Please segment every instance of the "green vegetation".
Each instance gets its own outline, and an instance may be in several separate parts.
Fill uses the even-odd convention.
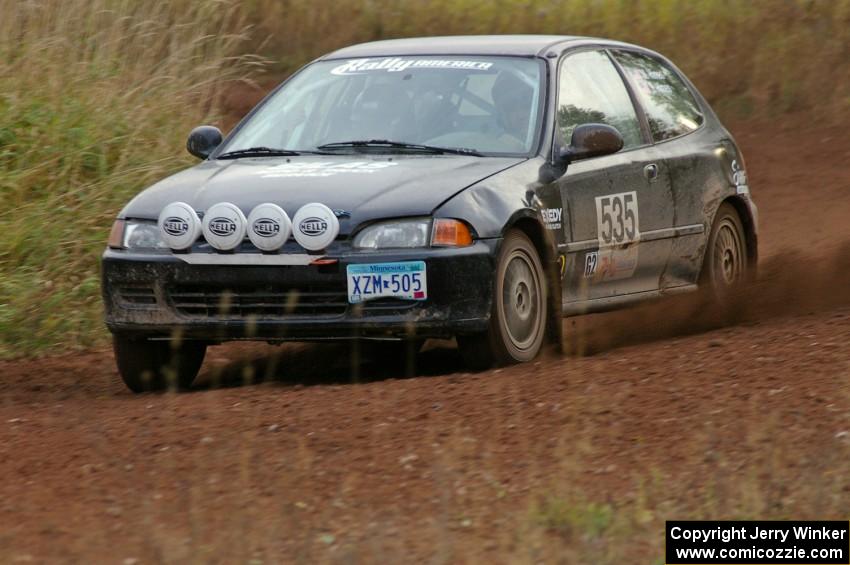
[[[222,82],[233,78],[247,60],[237,58],[243,38],[226,30],[239,29],[238,13],[217,1],[176,2],[165,5],[132,1],[86,0],[27,2],[0,0],[0,163],[0,356],[22,354],[49,349],[91,345],[104,336],[99,299],[98,259],[113,219],[125,202],[145,186],[192,162],[182,149],[189,129],[212,118]]]
[[[763,441],[768,437],[775,437],[776,423],[772,422],[754,430],[756,436],[745,441],[752,446],[749,456],[735,459],[718,453],[710,447],[708,437],[704,445],[695,440],[705,453],[704,461],[700,462],[699,451],[688,460],[668,462],[668,469],[650,471],[634,469],[621,471],[630,487],[618,497],[613,498],[586,484],[585,478],[573,468],[562,470],[563,484],[533,492],[537,498],[525,523],[517,523],[516,562],[635,563],[663,563],[665,520],[805,520],[838,519],[846,513],[848,465],[840,455],[826,457],[806,468],[795,468],[793,450],[785,450],[778,442],[765,451]],[[693,469],[702,469],[702,476],[694,476]],[[567,461],[568,455],[558,461]]]
[[[831,120],[846,118],[850,110],[850,81],[837,79],[850,76],[850,0],[646,0],[438,0],[408,3],[398,0],[350,0],[346,2],[255,0],[235,4],[221,0],[175,1],[166,5],[125,0],[43,0],[31,2],[0,0],[0,202],[0,356],[34,353],[56,348],[85,347],[103,340],[97,261],[115,214],[129,198],[150,183],[191,162],[181,147],[192,126],[215,119],[224,84],[247,73],[254,59],[243,54],[257,51],[272,59],[274,75],[284,75],[318,54],[355,42],[390,37],[465,33],[559,33],[613,37],[654,47],[673,58],[725,117],[774,114],[805,109]]]
[[[693,80],[708,99],[726,118],[756,114],[771,116],[778,112],[814,109],[819,116],[832,118],[838,113],[845,117],[850,110],[850,81],[838,78],[850,76],[850,0],[438,0],[411,2],[396,0],[350,0],[346,3],[297,1],[255,0],[249,4],[246,16],[257,24],[256,38],[266,40],[262,47],[282,74],[325,52],[352,43],[394,37],[463,34],[522,33],[563,34],[607,37],[638,43],[668,55]]]

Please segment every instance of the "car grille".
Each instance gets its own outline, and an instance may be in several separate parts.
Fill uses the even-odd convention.
[[[121,301],[130,305],[152,305],[156,304],[156,296],[153,288],[144,286],[125,286],[118,288],[118,295]]]
[[[380,298],[382,299],[371,300],[360,303],[360,308],[366,313],[378,315],[384,314],[385,315],[397,314],[421,304],[421,302],[414,300],[408,300],[397,298]]]
[[[280,287],[276,286],[237,288],[225,288],[197,285],[180,285],[167,288],[168,299],[175,310],[184,316],[224,319],[255,318],[282,318],[302,316],[338,316],[344,314],[348,306],[346,290],[344,286],[329,287],[325,286]]]

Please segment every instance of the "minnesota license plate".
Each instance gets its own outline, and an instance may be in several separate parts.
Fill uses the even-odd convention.
[[[426,265],[424,261],[368,264],[352,264],[347,266],[348,296],[349,303],[358,303],[366,300],[389,297],[413,300],[426,300],[427,293]]]

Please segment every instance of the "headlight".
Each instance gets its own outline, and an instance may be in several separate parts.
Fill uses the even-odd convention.
[[[161,240],[159,228],[155,222],[126,221],[124,227],[122,247],[126,249],[168,249],[167,245]]]
[[[474,238],[471,230],[467,224],[459,220],[439,218],[432,221],[429,217],[415,219],[384,222],[367,227],[354,236],[353,243],[354,248],[369,249],[396,248],[412,248],[432,246],[437,247],[461,247],[471,245]]]
[[[431,223],[430,218],[419,218],[408,220],[400,220],[375,224],[364,229],[354,236],[353,243],[354,248],[374,249],[389,248],[412,248],[428,246]]]

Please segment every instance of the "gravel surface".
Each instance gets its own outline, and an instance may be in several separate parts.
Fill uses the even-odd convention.
[[[755,477],[781,494],[764,496],[799,512],[834,508],[810,492],[786,493],[782,487],[813,476],[824,482],[824,496],[850,507],[849,479],[833,476],[850,454],[850,282],[850,148],[841,129],[750,122],[736,125],[761,213],[762,278],[730,315],[719,315],[692,298],[567,321],[573,356],[547,355],[536,363],[478,374],[464,373],[451,342],[430,342],[417,359],[416,377],[376,365],[376,351],[353,352],[339,345],[230,345],[213,348],[195,390],[186,394],[132,395],[120,384],[110,351],[61,354],[40,359],[0,362],[0,562],[263,562],[536,561],[535,547],[548,541],[524,530],[541,494],[567,493],[619,507],[646,494],[640,485],[661,469],[669,484],[667,502],[682,504],[682,491],[701,496],[709,483],[730,488],[750,480],[747,469],[774,469],[774,477]]]

